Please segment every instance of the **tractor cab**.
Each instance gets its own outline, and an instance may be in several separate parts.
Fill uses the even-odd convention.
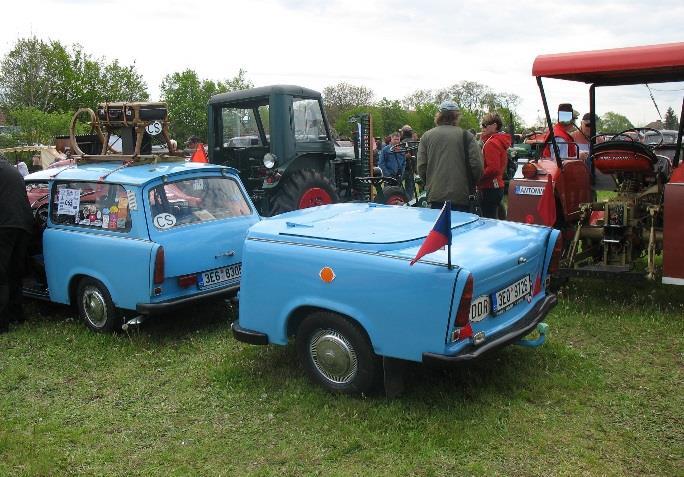
[[[554,152],[520,166],[509,186],[508,220],[554,226],[561,230],[565,245],[560,268],[566,275],[625,276],[653,279],[660,275],[663,283],[684,285],[684,248],[678,245],[684,237],[684,226],[679,218],[684,211],[684,170],[680,165],[684,121],[680,121],[676,134],[649,128],[633,128],[611,134],[597,134],[595,118],[597,89],[614,86],[674,82],[684,81],[684,43],[667,44],[605,50],[545,55],[536,58],[532,70],[540,90],[548,129],[542,146]],[[590,133],[587,157],[571,154],[572,147],[563,147],[554,129],[543,83],[543,77],[582,82],[589,85]],[[552,200],[548,201],[555,210],[555,214],[547,213],[548,204],[539,204],[546,188],[553,187]],[[596,201],[596,190],[606,183],[613,193],[608,200]],[[656,265],[656,256],[662,254],[662,269]],[[547,221],[555,215],[554,223],[544,223],[543,216]],[[680,119],[684,119],[684,100]]]
[[[335,160],[335,145],[324,113],[321,93],[302,87],[287,85],[261,87],[215,95],[208,102],[209,140],[209,162],[230,166],[237,169],[254,202],[263,215],[271,215],[295,209],[337,202],[338,198],[335,190],[326,176],[330,161]]]

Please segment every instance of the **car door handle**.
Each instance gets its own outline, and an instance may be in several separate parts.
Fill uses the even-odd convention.
[[[224,252],[219,254],[214,257],[217,259],[218,259],[222,257],[232,257],[235,255],[235,251],[231,250]]]

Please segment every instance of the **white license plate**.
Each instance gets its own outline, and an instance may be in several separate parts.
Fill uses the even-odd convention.
[[[470,318],[470,322],[476,322],[480,321],[486,317],[490,313],[491,309],[491,301],[489,295],[482,295],[476,299],[471,303]]]
[[[203,288],[212,287],[233,282],[239,281],[241,274],[241,263],[237,263],[226,267],[200,273],[198,279],[198,285],[200,289]]]
[[[509,308],[515,305],[531,293],[531,287],[530,276],[528,275],[516,282],[492,295],[492,307],[495,314],[499,314],[504,312]]]

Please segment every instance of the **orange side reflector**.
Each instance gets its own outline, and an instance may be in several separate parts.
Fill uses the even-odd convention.
[[[319,273],[320,278],[326,283],[330,283],[334,280],[336,276],[332,268],[326,266],[321,269]]]

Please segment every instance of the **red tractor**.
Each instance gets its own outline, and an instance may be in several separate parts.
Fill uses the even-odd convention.
[[[564,276],[633,276],[651,279],[661,278],[663,283],[684,285],[684,248],[680,245],[684,237],[684,169],[680,164],[684,123],[684,101],[675,147],[664,147],[662,133],[648,128],[636,128],[607,136],[596,136],[595,114],[596,90],[602,87],[684,81],[684,42],[659,45],[537,56],[532,71],[537,80],[545,112],[548,129],[548,148],[556,153],[522,165],[510,182],[508,198],[508,220],[543,224],[542,216],[549,217],[548,204],[555,206],[556,218],[554,226],[562,231],[564,249],[560,266]],[[579,148],[561,147],[562,143],[554,134],[542,78],[551,78],[588,83],[589,87],[589,101],[591,117],[591,133],[588,158],[563,157],[563,152]],[[596,201],[595,187],[605,179],[609,180],[614,194],[606,200]],[[550,175],[554,196],[547,195],[541,208],[542,197]],[[657,256],[662,256],[662,266]]]

